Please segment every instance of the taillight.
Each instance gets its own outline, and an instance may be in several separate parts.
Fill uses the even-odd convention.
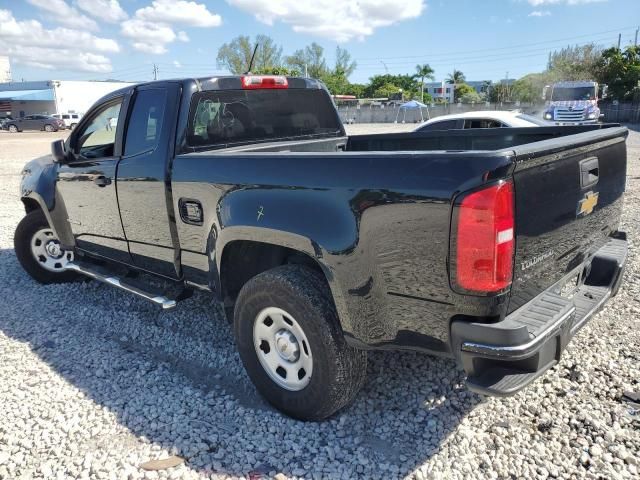
[[[455,239],[455,256],[452,260],[455,284],[466,291],[484,293],[500,292],[511,284],[513,271],[514,241],[514,192],[512,182],[506,181],[466,195],[458,206]]]
[[[288,89],[288,82],[286,76],[268,76],[252,75],[250,76],[242,76],[241,79],[243,89]]]

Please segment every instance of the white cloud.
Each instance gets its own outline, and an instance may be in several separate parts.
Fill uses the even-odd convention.
[[[172,25],[177,24],[195,27],[213,27],[221,25],[221,17],[209,11],[205,5],[193,1],[177,0],[155,0],[148,6],[136,10],[134,17],[122,23],[121,34],[130,39],[134,49],[151,54],[163,54],[167,52],[167,45],[175,41],[188,42],[190,36],[184,31],[180,31],[176,34]]]
[[[193,1],[177,0],[153,0],[150,6],[136,10],[136,16],[141,19],[151,22],[157,22],[169,24],[180,24],[198,27],[215,27],[221,25],[222,20],[220,16],[211,12],[207,9],[206,5],[197,3]]]
[[[59,27],[52,29],[47,29],[39,22],[35,20],[17,21],[9,10],[0,10],[0,51],[8,55],[14,62],[49,69],[64,69],[78,71],[101,72],[110,72],[112,69],[110,61],[104,54],[119,52],[120,48],[117,42],[113,39],[98,37],[86,31]]]
[[[115,23],[127,19],[128,15],[120,5],[118,0],[76,0],[77,6],[81,9],[93,17],[109,23]]]
[[[367,36],[372,35],[377,28],[391,25],[402,21],[419,17],[426,7],[424,0],[360,0],[356,2],[341,0],[316,0],[312,2],[305,2],[298,0],[265,1],[261,0],[227,0],[228,3],[254,15],[261,22],[270,25],[277,21],[281,21],[292,26],[294,31],[331,39],[341,42],[345,42],[354,38],[363,39]]]
[[[125,20],[122,24],[121,34],[131,39],[134,48],[145,53],[156,54],[162,54],[167,52],[166,45],[176,40],[177,36],[170,26],[162,24],[149,22],[136,18]]]
[[[552,12],[548,11],[533,11],[527,16],[532,17],[541,17],[550,16]]]
[[[179,68],[183,67],[182,66],[182,65],[178,60],[174,60],[172,63],[174,67]]]
[[[50,18],[57,23],[68,27],[94,31],[99,29],[96,22],[82,13],[74,7],[72,7],[64,0],[26,0],[31,4],[47,13],[46,18]]]
[[[565,4],[573,6],[583,4],[604,2],[609,0],[527,0],[529,4],[535,7],[544,5]]]

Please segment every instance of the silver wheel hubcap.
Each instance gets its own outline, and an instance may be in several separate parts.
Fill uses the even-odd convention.
[[[254,321],[253,336],[256,353],[262,366],[271,379],[284,389],[292,391],[299,391],[307,386],[311,378],[313,365],[313,361],[309,343],[304,332],[296,320],[284,310],[274,307],[268,307],[260,312]]]
[[[51,229],[45,228],[36,232],[32,238],[31,243],[31,251],[34,257],[40,266],[48,271],[57,272],[63,271],[68,263],[73,260],[73,252],[67,252],[61,248],[59,241]]]

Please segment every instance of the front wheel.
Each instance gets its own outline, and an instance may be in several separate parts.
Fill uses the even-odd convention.
[[[44,130],[47,132],[53,132],[54,130],[53,126],[48,124],[44,126]]]
[[[66,265],[74,259],[73,251],[67,251],[62,248],[58,239],[49,225],[45,216],[40,210],[34,210],[26,215],[17,226],[14,238],[14,246],[17,258],[24,269],[33,279],[43,284],[71,282],[78,278],[77,273],[65,270]]]
[[[13,133],[17,133],[18,131],[18,130],[17,126],[13,125],[10,125],[8,128],[9,132]]]
[[[322,276],[312,269],[298,265],[288,265],[273,269],[256,276],[244,285],[237,299],[234,317],[234,328],[237,346],[247,372],[259,392],[273,405],[286,414],[302,420],[321,420],[330,416],[353,400],[364,384],[366,376],[366,352],[355,349],[347,344],[340,327],[330,291]]]

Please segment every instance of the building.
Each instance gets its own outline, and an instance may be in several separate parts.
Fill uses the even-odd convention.
[[[9,59],[9,57],[5,56],[0,56],[0,83],[4,83],[12,81],[11,69]]]
[[[115,90],[132,84],[133,83],[110,81],[79,81],[52,80],[48,81],[17,82],[0,83],[0,115],[5,116],[9,115],[16,118],[34,114],[77,113],[84,113],[101,97]]]
[[[488,90],[489,86],[493,83],[489,80],[483,80],[479,81],[466,81],[465,83],[474,88],[478,94],[484,93]]]
[[[425,82],[424,87],[424,93],[431,95],[434,100],[441,99],[448,103],[452,103],[454,100],[454,85],[442,81],[440,82]]]

